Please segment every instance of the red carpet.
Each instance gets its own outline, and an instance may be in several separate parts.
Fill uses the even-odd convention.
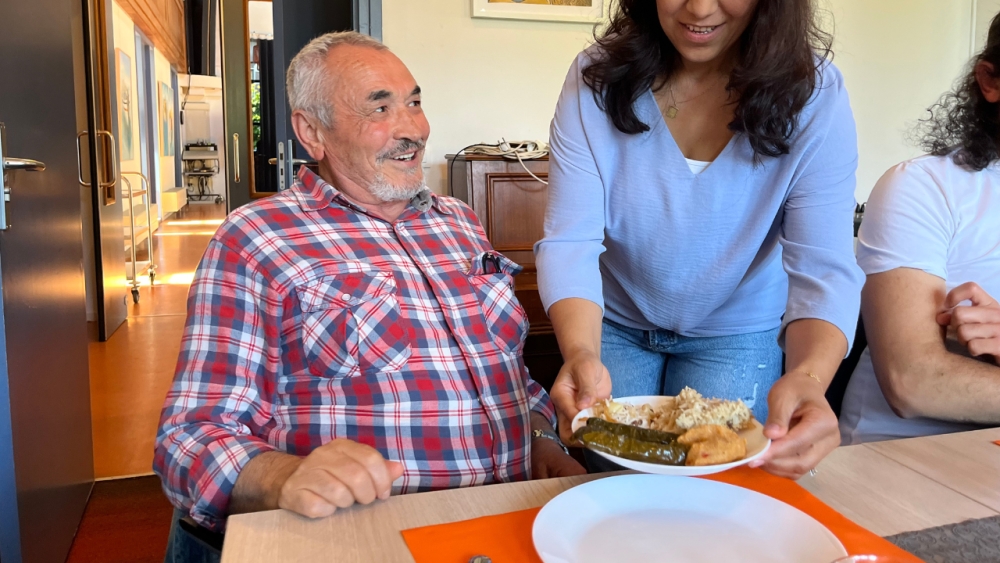
[[[151,476],[100,482],[96,483],[66,563],[163,563],[173,509],[163,494],[158,477]]]

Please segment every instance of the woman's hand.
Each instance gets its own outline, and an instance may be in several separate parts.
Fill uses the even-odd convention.
[[[554,303],[547,311],[557,338],[564,362],[549,394],[557,411],[559,432],[563,441],[568,444],[572,433],[571,421],[581,410],[589,407],[599,400],[609,397],[611,393],[611,382],[609,372],[600,361],[601,335],[603,311],[597,304],[580,298],[567,298]]]
[[[582,410],[591,406],[597,401],[609,397],[611,393],[611,382],[609,373],[596,354],[588,351],[580,351],[566,359],[549,393],[557,412],[560,437],[568,445],[572,432],[571,424],[574,417]]]
[[[976,283],[969,282],[956,287],[947,294],[944,305],[945,310],[937,315],[938,324],[954,331],[960,343],[965,346],[972,356],[991,355],[996,363],[1000,364],[1000,304]],[[971,306],[958,306],[962,301],[971,301]]]
[[[796,480],[818,465],[820,461],[841,443],[837,418],[826,399],[824,386],[806,373],[794,372],[783,375],[773,386],[768,396],[769,414],[763,434],[773,441],[767,453],[750,464],[751,467],[761,467],[772,474]]]

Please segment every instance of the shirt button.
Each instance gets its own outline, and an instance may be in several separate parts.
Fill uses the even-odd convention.
[[[344,294],[343,293],[342,298],[344,301],[350,301],[352,300],[352,296],[348,294]]]

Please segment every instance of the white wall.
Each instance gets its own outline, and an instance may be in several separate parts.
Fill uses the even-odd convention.
[[[161,145],[162,136],[159,112],[157,109],[154,119],[157,143],[156,163],[157,161],[156,172],[158,180],[157,187],[159,193],[175,188],[179,185],[175,168],[175,158],[180,158],[174,146],[174,156],[163,156],[164,149]],[[159,100],[161,83],[172,89],[171,70],[169,62],[159,50],[154,49],[154,58],[155,90],[153,94],[154,108],[159,107]],[[180,106],[178,92],[174,92],[174,115],[176,116]],[[173,142],[179,134],[175,121]]]
[[[133,128],[132,149],[133,159],[121,159],[119,168],[123,171],[142,171],[140,144],[144,138],[144,130],[139,119],[138,79],[135,28],[134,23],[118,3],[114,1],[112,19],[113,35],[115,48],[127,53],[131,60],[132,72],[132,89],[133,97],[131,111]],[[176,187],[174,156],[163,157],[160,145],[159,117],[157,113],[160,86],[161,82],[171,86],[171,67],[168,60],[159,49],[153,46],[154,60],[153,65],[155,83],[147,94],[152,96],[153,115],[149,117],[149,124],[152,128],[156,142],[149,150],[155,152],[155,169],[152,173],[157,180],[157,185],[160,192]],[[127,176],[137,190],[140,182],[137,176]],[[117,53],[112,53],[111,64],[117,64]],[[120,144],[125,139],[119,130],[117,137]],[[179,104],[175,98],[175,112],[179,110]],[[154,228],[158,222],[157,218],[153,217]],[[127,152],[122,149],[119,154],[123,155]],[[111,86],[117,88],[117,84]]]
[[[383,0],[383,40],[407,65],[424,91],[423,105],[431,125],[431,134],[426,154],[428,185],[440,194],[446,191],[445,154],[455,152],[468,145],[483,142],[495,143],[501,136],[509,140],[546,140],[556,101],[568,69],[575,56],[588,45],[592,37],[592,24],[471,18],[471,2],[467,0]]]
[[[252,0],[248,2],[248,17],[249,33],[251,38],[261,37],[262,38],[274,38],[272,1],[262,1]]]
[[[978,52],[983,48],[992,18],[1000,11],[1000,0],[975,0],[976,17],[975,30],[975,51]]]
[[[135,45],[135,27],[133,21],[117,2],[113,2],[112,22],[114,47],[127,54],[131,62],[131,87],[132,97],[130,111],[133,131],[132,140],[132,159],[125,160],[124,155],[128,154],[127,148],[123,144],[125,140],[120,130],[116,136],[119,143],[120,170],[141,170],[140,133],[138,86],[137,61]],[[117,52],[111,54],[110,64],[117,65]],[[111,86],[117,90],[117,83]],[[118,108],[113,109],[117,112]]]
[[[907,140],[907,135],[929,106],[951,87],[972,54],[973,0],[822,0],[835,20],[835,63],[843,72],[850,95],[859,136],[859,168],[856,194],[859,201],[865,201],[878,178],[890,167],[901,161],[920,155],[922,151]]]
[[[425,164],[428,168],[428,185],[442,194],[446,189],[445,155],[477,142],[495,142],[501,135],[509,139],[548,139],[548,128],[561,85],[572,59],[592,40],[592,26],[583,24],[471,19],[469,0],[383,0],[383,41],[408,65],[424,92],[424,106],[432,127]],[[835,63],[844,73],[858,126],[860,155],[857,195],[864,202],[877,179],[892,165],[921,153],[905,136],[936,98],[951,87],[974,50],[974,3],[980,14],[1000,10],[1000,0],[820,0],[835,22]]]

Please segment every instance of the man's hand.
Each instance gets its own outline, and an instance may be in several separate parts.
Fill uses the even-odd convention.
[[[560,435],[563,441],[567,444],[572,434],[572,420],[580,411],[591,406],[597,401],[609,397],[612,389],[609,373],[596,354],[588,352],[580,352],[568,358],[561,368],[549,394],[557,412]]]
[[[345,439],[338,439],[321,446],[305,457],[281,487],[278,506],[311,518],[330,516],[339,508],[346,508],[356,503],[368,504],[377,499],[387,499],[390,495],[392,483],[403,474],[403,464],[392,461],[386,461],[378,451],[369,446]]]
[[[937,323],[954,331],[960,343],[967,348],[971,356],[991,355],[996,363],[1000,363],[1000,304],[977,284],[973,282],[968,282],[957,287],[948,293],[943,306],[945,310],[937,314]],[[962,301],[971,301],[971,306],[958,306]]]
[[[570,456],[566,454],[560,446],[555,441],[548,438],[535,438],[531,445],[531,459],[532,479],[543,479],[587,474],[586,469]]]
[[[750,464],[751,467],[762,467],[767,471],[776,475],[793,479],[797,479],[816,466],[820,461],[840,444],[840,436],[837,419],[825,397],[824,387],[805,373],[789,373],[780,378],[773,386],[768,396],[769,414],[763,434],[773,441],[768,452]]]

